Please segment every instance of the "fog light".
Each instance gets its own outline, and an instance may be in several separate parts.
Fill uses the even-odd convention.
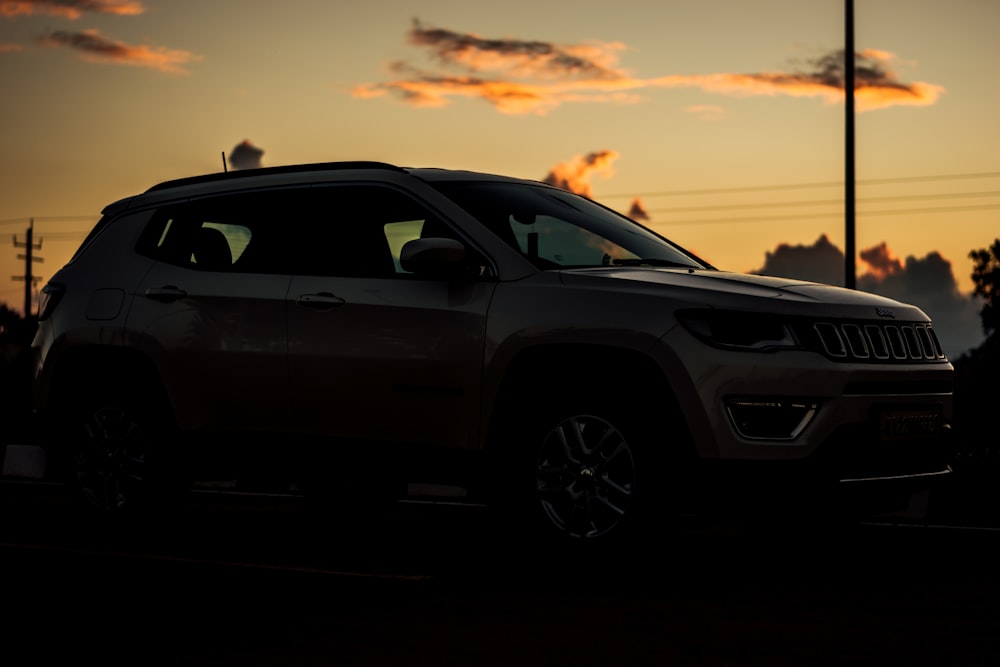
[[[750,439],[785,440],[795,439],[808,425],[818,409],[818,403],[808,401],[772,398],[766,399],[730,399],[726,401],[727,412],[735,429],[742,437]]]

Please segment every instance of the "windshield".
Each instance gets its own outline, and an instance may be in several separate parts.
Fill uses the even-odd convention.
[[[634,265],[671,266],[689,268],[712,268],[692,255],[637,223],[587,198],[565,191],[540,185],[493,182],[453,182],[434,182],[435,187],[462,207],[507,243],[526,257],[540,269]]]

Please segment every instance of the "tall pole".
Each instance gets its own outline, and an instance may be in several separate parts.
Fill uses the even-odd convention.
[[[845,0],[845,38],[844,61],[845,123],[845,288],[856,289],[856,269],[855,206],[856,197],[855,188],[855,61],[853,0]]]
[[[13,276],[13,280],[21,280],[25,281],[24,302],[24,316],[26,320],[32,318],[32,303],[33,287],[39,277],[33,275],[32,267],[34,262],[43,262],[42,258],[35,255],[33,251],[41,249],[41,242],[35,243],[33,237],[33,218],[31,218],[26,233],[26,241],[22,243],[17,241],[16,234],[14,240],[14,248],[24,248],[26,253],[17,255],[17,258],[25,260],[25,272],[23,276]]]
[[[32,298],[33,278],[32,274],[33,248],[33,218],[26,231],[25,275],[24,306],[24,316],[26,320],[31,318],[32,311]]]

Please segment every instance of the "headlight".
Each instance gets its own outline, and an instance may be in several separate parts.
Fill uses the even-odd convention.
[[[764,351],[778,349],[799,348],[800,344],[789,325],[779,316],[761,313],[740,311],[692,310],[678,312],[678,319],[692,333],[709,344],[722,348],[755,351]]]

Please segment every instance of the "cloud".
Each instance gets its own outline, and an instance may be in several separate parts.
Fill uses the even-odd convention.
[[[801,279],[828,284],[844,286],[844,253],[830,242],[829,238],[824,234],[812,245],[793,245],[781,242],[773,252],[766,252],[764,266],[751,272],[757,274]]]
[[[444,65],[458,64],[472,71],[495,70],[518,76],[562,77],[580,77],[602,79],[617,79],[623,74],[615,68],[617,61],[616,52],[625,48],[621,42],[560,46],[546,42],[509,39],[486,39],[470,33],[464,34],[442,29],[425,28],[415,20],[413,27],[407,35],[411,44],[428,47]]]
[[[141,45],[135,46],[111,40],[103,36],[96,30],[85,30],[77,32],[54,31],[38,39],[43,45],[68,47],[80,51],[80,58],[89,62],[121,64],[133,66],[146,67],[169,73],[183,74],[190,72],[182,66],[200,59],[202,57],[187,51]]]
[[[878,245],[860,252],[860,257],[869,267],[869,275],[874,279],[882,281],[891,276],[901,273],[903,270],[903,266],[900,261],[891,254],[886,243],[884,242]]]
[[[611,150],[601,150],[573,158],[552,168],[542,181],[587,197],[593,197],[589,180],[593,174],[600,174],[606,177],[613,175],[612,163],[620,154]]]
[[[620,155],[614,150],[601,150],[586,154],[575,156],[571,160],[555,165],[542,180],[546,183],[556,186],[592,199],[591,177],[596,174],[606,177],[610,177],[614,175],[612,164]],[[647,221],[651,218],[639,197],[632,199],[627,215],[635,221]]]
[[[631,203],[627,215],[634,220],[641,222],[650,220],[650,216],[639,198],[635,198]]]
[[[844,67],[844,50],[838,50],[808,62],[809,68],[804,71],[785,73],[780,72],[747,74],[716,74],[692,77],[666,77],[660,80],[664,86],[697,86],[707,91],[739,95],[785,95],[797,97],[818,97],[829,103],[840,102],[844,97],[845,84]],[[857,111],[864,111],[898,105],[928,106],[935,103],[944,90],[942,86],[921,82],[908,84],[899,81],[889,66],[895,55],[888,52],[869,49],[855,53],[855,98]]]
[[[130,0],[2,0],[0,4],[0,15],[8,16],[29,15],[39,13],[62,17],[74,20],[79,18],[86,12],[119,15],[138,15],[145,12],[145,8],[141,2]]]
[[[631,91],[627,79],[606,79],[552,82],[542,81],[521,81],[469,75],[452,75],[429,73],[402,62],[389,65],[390,72],[408,77],[384,83],[358,85],[351,91],[354,98],[367,99],[391,94],[416,107],[444,107],[451,103],[451,98],[462,97],[485,100],[501,113],[515,115],[532,113],[543,115],[565,103],[576,102],[602,103],[607,102],[636,103],[640,99]]]
[[[424,70],[407,62],[390,63],[389,72],[398,78],[379,83],[365,83],[354,87],[352,96],[365,99],[390,95],[416,107],[445,107],[456,97],[483,99],[503,114],[544,114],[566,103],[636,103],[642,100],[640,92],[646,89],[692,87],[711,93],[745,96],[767,96],[780,95],[819,98],[830,104],[844,99],[844,50],[832,52],[808,62],[801,71],[749,73],[722,73],[636,78],[619,66],[619,56],[628,47],[618,41],[563,45],[548,42],[485,38],[475,34],[423,27],[417,20],[407,35],[409,43],[429,50],[431,57],[445,69],[462,69],[461,74]],[[924,82],[906,83],[900,81],[890,67],[894,54],[871,49],[855,53],[855,99],[858,112],[898,105],[934,105],[944,88]],[[699,105],[688,110],[715,118],[722,113],[718,107]]]
[[[976,298],[959,292],[950,262],[934,250],[922,258],[910,256],[903,262],[894,257],[884,242],[859,252],[865,270],[857,279],[858,289],[917,305],[933,319],[936,331],[948,356],[955,358],[981,343],[983,339],[978,313],[980,308]],[[843,286],[844,254],[823,235],[812,245],[780,244],[775,251],[766,253],[764,267],[751,273],[807,280]]]
[[[245,140],[233,148],[228,157],[229,164],[232,168],[237,170],[259,168],[262,166],[262,156],[264,151],[257,147],[253,146],[249,140]]]
[[[18,44],[8,43],[0,43],[0,53],[11,52],[18,52],[23,50],[23,46]]]

